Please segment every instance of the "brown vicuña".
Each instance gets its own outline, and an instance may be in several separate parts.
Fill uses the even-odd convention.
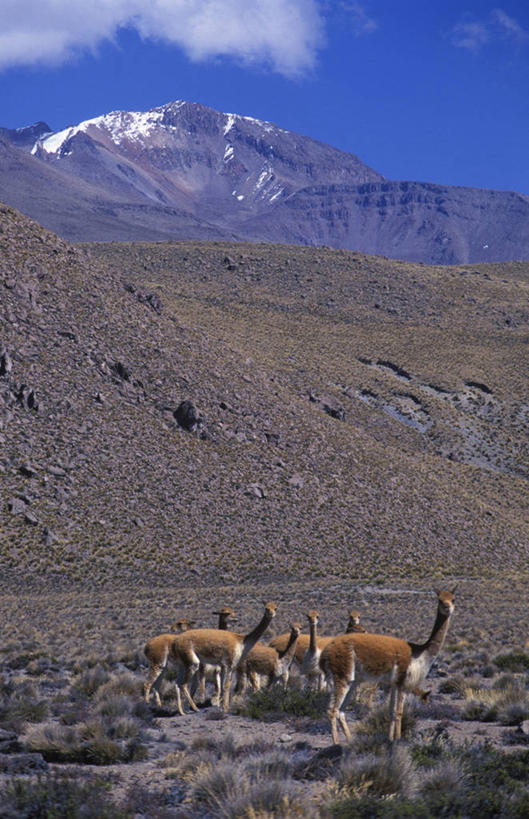
[[[149,664],[149,668],[144,686],[144,698],[147,703],[149,700],[151,689],[153,690],[156,704],[161,708],[161,699],[159,694],[159,690],[163,678],[163,674],[167,665],[169,654],[169,648],[173,640],[180,634],[188,630],[192,623],[184,616],[171,625],[172,632],[160,634],[148,641],[144,647],[144,652]]]
[[[289,641],[284,651],[280,652],[268,645],[255,645],[244,660],[238,664],[236,675],[237,681],[237,693],[244,694],[249,681],[254,691],[260,689],[263,679],[267,688],[281,678],[285,687],[288,680],[288,671],[295,654],[297,641],[301,633],[301,627],[299,623],[292,623]]]
[[[420,687],[444,643],[450,619],[454,609],[454,588],[450,591],[437,591],[438,603],[436,620],[429,639],[424,644],[415,644],[395,637],[367,633],[361,634],[353,633],[335,638],[323,650],[320,659],[320,666],[325,676],[333,678],[334,686],[328,711],[334,743],[339,743],[337,722],[348,739],[352,736],[342,710],[356,682],[366,679],[377,681],[387,679],[390,684],[390,716],[389,741],[400,739],[403,708],[406,694],[421,691]]]
[[[301,634],[298,639],[293,662],[300,670],[301,668],[307,651],[310,645],[310,629],[308,634]],[[290,638],[290,632],[285,632],[275,637],[269,642],[269,646],[280,652],[284,652]],[[346,631],[348,633],[353,630],[366,631],[363,627],[359,625],[359,614],[356,609],[352,609],[349,614],[349,618]],[[321,636],[317,637],[317,643],[320,650],[329,642],[334,638],[334,636]],[[288,671],[286,674],[285,685],[288,680]],[[320,674],[319,669],[316,676],[319,680]]]
[[[248,654],[268,627],[276,613],[277,605],[271,602],[266,604],[263,616],[258,625],[246,635],[215,629],[200,629],[187,631],[174,639],[170,647],[170,657],[183,671],[182,690],[191,707],[198,710],[189,691],[189,682],[201,664],[219,665],[221,669],[221,679],[223,698],[223,710],[227,712],[229,705],[232,673],[240,662],[245,659]],[[181,707],[180,687],[177,681],[176,687],[178,711],[182,712]]]
[[[348,626],[346,630],[346,634],[353,633],[366,633],[366,629],[360,624],[360,614],[357,609],[352,609],[350,613]],[[425,703],[428,703],[430,691],[425,691],[418,686],[411,692]],[[377,684],[376,682],[372,685],[368,703],[371,707],[377,688]]]
[[[214,682],[215,689],[215,693],[211,701],[213,705],[219,705],[221,694],[221,667],[218,665],[204,664],[201,663],[197,675],[197,680],[199,691],[200,702],[205,702],[206,681]],[[218,611],[212,612],[218,616],[218,630],[227,630],[230,621],[237,621],[236,615],[231,607],[226,606]],[[194,699],[194,690],[192,686],[191,693]]]
[[[183,616],[171,626],[171,633],[160,634],[148,641],[144,648],[144,652],[149,664],[149,668],[144,686],[144,694],[145,702],[149,701],[151,690],[154,694],[156,705],[161,708],[161,700],[159,692],[164,672],[170,658],[170,647],[176,636],[189,630],[194,623]],[[227,628],[227,622],[234,614],[232,609],[226,607],[219,612],[215,612],[219,617],[219,628]]]

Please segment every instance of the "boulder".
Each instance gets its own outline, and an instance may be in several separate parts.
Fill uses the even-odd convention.
[[[191,400],[183,400],[174,412],[173,415],[179,426],[188,431],[196,431],[203,423],[203,419],[201,415],[194,404]]]

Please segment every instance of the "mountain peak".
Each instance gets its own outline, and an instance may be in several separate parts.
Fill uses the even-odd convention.
[[[15,129],[0,128],[0,134],[6,138],[12,143],[22,148],[27,148],[33,145],[46,134],[51,134],[52,130],[46,122],[40,121],[31,125]]]
[[[307,245],[330,245],[416,261],[451,264],[529,257],[529,198],[505,193],[416,182],[390,182],[354,155],[251,116],[221,112],[196,102],[175,100],[146,111],[116,110],[51,133],[46,123],[0,133],[11,145],[31,153],[32,167],[6,155],[0,162],[0,198],[18,207],[64,237],[76,240],[226,239],[244,239]],[[34,197],[35,180],[46,178],[45,194]],[[74,209],[65,206],[66,200],[76,202]]]

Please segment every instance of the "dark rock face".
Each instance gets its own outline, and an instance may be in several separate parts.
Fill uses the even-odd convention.
[[[8,376],[12,369],[12,361],[8,351],[1,347],[0,348],[0,377]]]
[[[254,218],[245,224],[245,230],[267,240],[299,244],[326,245],[414,261],[438,264],[459,264],[529,258],[529,197],[517,193],[434,185],[429,183],[385,181],[356,186],[332,185],[305,188],[278,204],[272,219]]]
[[[20,405],[29,410],[38,411],[39,405],[35,391],[27,385],[22,385],[16,393],[15,398]]]
[[[31,149],[37,140],[46,134],[50,134],[52,130],[46,122],[38,122],[33,125],[16,129],[10,129],[0,128],[0,137],[4,137],[15,145],[27,149]]]

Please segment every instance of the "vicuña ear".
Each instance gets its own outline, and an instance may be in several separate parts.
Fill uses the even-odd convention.
[[[459,582],[457,582],[452,586],[451,591],[452,595],[453,594],[459,585]]]
[[[441,590],[437,587],[433,587],[433,589],[437,597],[439,597],[441,593]]]

